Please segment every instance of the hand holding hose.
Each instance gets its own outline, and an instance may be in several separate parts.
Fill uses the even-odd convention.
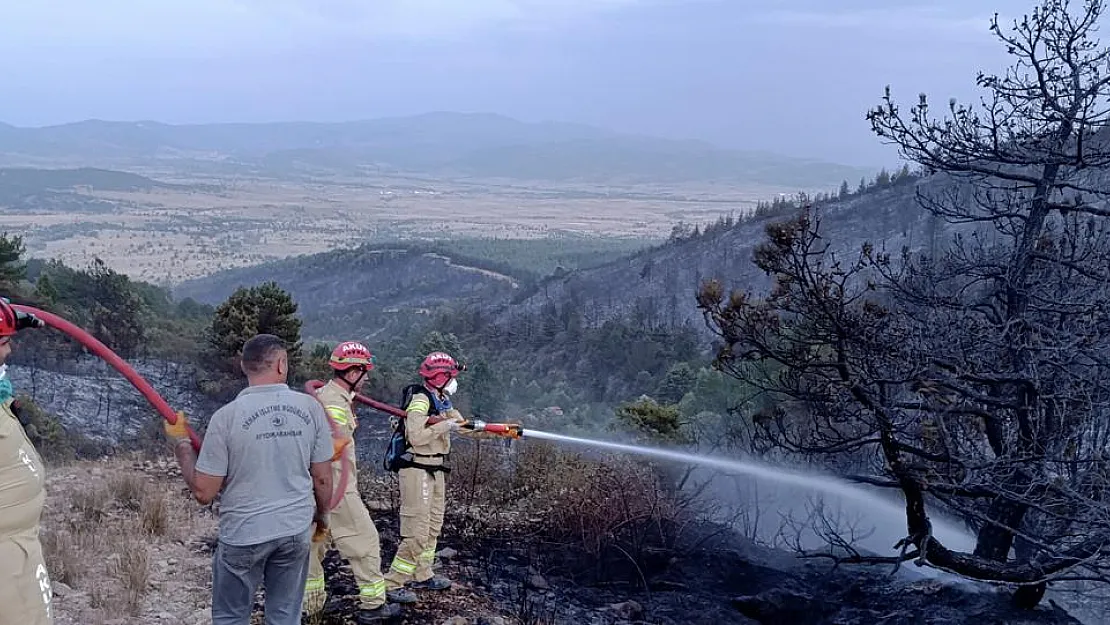
[[[327,537],[329,530],[328,517],[327,513],[318,513],[314,519],[313,534],[311,538],[312,542],[323,542]]]
[[[30,328],[41,328],[46,327],[46,323],[32,313],[21,309],[13,307],[15,314],[15,327],[17,331]],[[0,300],[10,305],[12,304],[9,298],[0,296]]]
[[[16,314],[16,327],[17,331],[29,328],[43,328],[46,324],[33,314],[17,311]]]
[[[178,411],[175,423],[170,424],[168,420],[163,420],[164,431],[167,439],[171,446],[175,447],[183,441],[190,441],[190,433],[187,420],[183,411]]]

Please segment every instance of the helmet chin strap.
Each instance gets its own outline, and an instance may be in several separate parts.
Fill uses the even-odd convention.
[[[367,371],[364,367],[357,379],[353,383],[348,380],[345,375],[347,371],[344,371],[339,377],[348,387],[348,391],[354,391],[357,386],[361,380],[367,375]]]
[[[451,382],[452,378],[448,378],[448,380],[443,384],[439,386],[436,386],[431,383],[430,380],[426,382],[426,386],[430,389],[435,391],[439,395],[442,397],[446,397],[450,395],[450,394],[446,392],[446,386]]]

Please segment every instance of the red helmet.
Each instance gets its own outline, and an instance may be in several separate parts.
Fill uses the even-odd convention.
[[[441,387],[460,373],[466,368],[445,352],[433,352],[425,357],[419,368],[419,375],[435,388]]]
[[[15,335],[17,331],[17,314],[5,298],[0,298],[0,337],[6,337]]]
[[[344,370],[353,367],[363,367],[368,371],[374,368],[374,357],[368,348],[361,343],[354,341],[347,341],[336,346],[331,355],[328,363],[330,367],[336,370]]]

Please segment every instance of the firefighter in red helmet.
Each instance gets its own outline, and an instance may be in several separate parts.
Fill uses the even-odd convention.
[[[317,399],[322,403],[329,418],[344,436],[337,441],[333,459],[334,483],[338,484],[344,463],[349,465],[349,477],[342,499],[330,513],[329,524],[330,536],[341,556],[348,560],[358,586],[358,611],[355,622],[362,625],[400,616],[400,606],[387,602],[385,581],[382,576],[379,535],[359,494],[357,483],[356,455],[351,443],[358,424],[353,404],[355,396],[361,389],[374,365],[374,359],[369,349],[359,342],[347,341],[336,346],[328,360],[334,376],[316,392]],[[326,613],[338,611],[343,602],[337,595],[328,600],[322,563],[328,541],[322,540],[313,544],[305,592],[304,609],[311,614],[323,609]],[[398,602],[415,601],[416,597],[411,592],[393,597]]]
[[[451,580],[432,572],[437,544],[442,527],[445,509],[445,472],[450,470],[443,465],[451,447],[451,433],[456,431],[477,438],[497,438],[493,435],[459,429],[467,422],[452,405],[450,398],[458,389],[457,376],[466,369],[446,352],[433,352],[425,357],[417,371],[424,383],[405,388],[403,407],[408,416],[403,420],[407,459],[397,467],[401,491],[400,528],[402,539],[386,577],[389,597],[408,591],[407,586],[414,589],[443,590],[451,587]],[[428,417],[440,414],[447,419],[428,425]]]
[[[16,311],[7,299],[0,297],[0,581],[0,625],[49,625],[53,623],[51,582],[44,562],[39,537],[39,523],[45,499],[45,469],[40,457],[23,428],[12,385],[6,374],[6,361],[12,350],[12,337],[22,329],[43,327],[43,322],[33,315]]]

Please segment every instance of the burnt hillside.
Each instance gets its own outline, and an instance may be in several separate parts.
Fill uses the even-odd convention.
[[[589,323],[597,324],[612,319],[634,319],[648,326],[673,326],[688,322],[701,323],[701,316],[695,305],[695,292],[703,279],[720,278],[726,285],[762,290],[770,284],[769,279],[752,263],[752,252],[766,237],[767,225],[793,216],[797,211],[787,211],[777,214],[749,219],[727,228],[712,228],[709,233],[671,241],[664,245],[597,267],[547,279],[526,296],[500,310],[502,319],[507,322],[554,307],[557,311],[570,304],[583,311],[583,318]],[[896,253],[905,246],[914,249],[944,244],[957,227],[927,213],[917,202],[915,191],[921,184],[936,188],[943,183],[934,178],[910,179],[901,184],[819,204],[817,208],[822,221],[822,228],[833,251],[854,254],[866,240]]]
[[[508,299],[519,286],[515,278],[494,271],[465,264],[442,255],[413,249],[387,249],[363,247],[300,257],[223,272],[183,283],[174,290],[177,298],[190,297],[203,303],[220,304],[240,286],[248,287],[274,280],[294,297],[303,320],[305,335],[330,340],[349,333],[376,333],[390,327],[396,322],[407,328],[410,322],[402,317],[426,314],[444,304],[461,304]]]

